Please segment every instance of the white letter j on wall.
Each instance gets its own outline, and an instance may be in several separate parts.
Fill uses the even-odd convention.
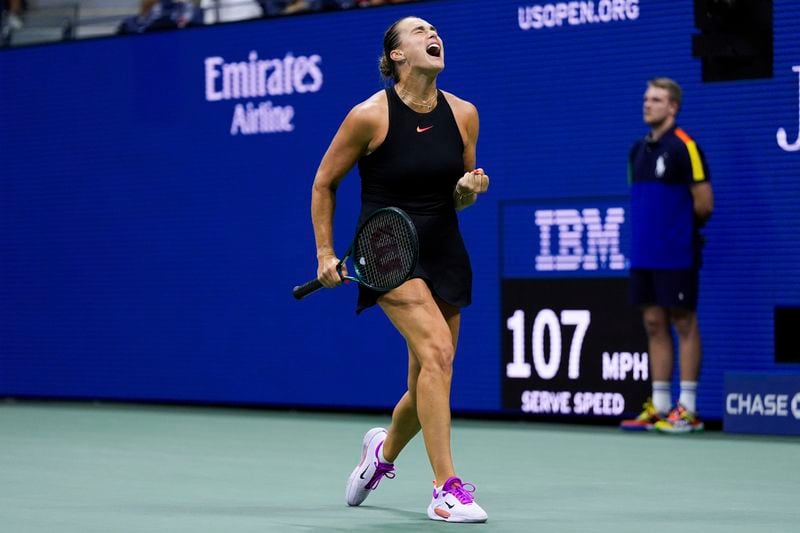
[[[791,152],[800,150],[800,65],[792,67],[792,70],[798,74],[798,138],[791,144],[788,143],[787,134],[785,128],[779,128],[776,135],[778,146],[784,150]]]

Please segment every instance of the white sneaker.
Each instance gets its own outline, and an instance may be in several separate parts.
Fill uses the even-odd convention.
[[[387,429],[378,427],[369,430],[363,438],[361,460],[349,476],[346,487],[346,501],[349,506],[358,506],[365,500],[371,491],[376,489],[380,481],[384,476],[391,479],[395,477],[393,464],[380,462],[378,453],[387,435]]]
[[[488,515],[474,500],[473,493],[476,489],[472,483],[463,483],[458,477],[450,477],[442,487],[434,487],[432,500],[427,510],[428,517],[433,520],[452,522],[466,522],[479,523],[488,521]]]

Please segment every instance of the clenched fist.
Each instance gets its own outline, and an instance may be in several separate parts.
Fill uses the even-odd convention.
[[[479,194],[487,191],[489,184],[489,179],[488,175],[484,173],[483,169],[479,168],[470,172],[466,172],[458,181],[456,185],[456,193],[461,196],[465,196],[471,194]]]

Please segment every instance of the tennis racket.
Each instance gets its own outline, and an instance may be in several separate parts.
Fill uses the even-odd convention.
[[[397,287],[407,280],[416,267],[419,247],[416,229],[413,222],[405,212],[396,207],[387,207],[376,210],[360,225],[352,243],[337,266],[341,276],[341,267],[351,256],[354,276],[342,276],[342,278],[353,281],[373,290],[384,292]],[[293,294],[296,299],[302,299],[323,287],[318,278],[293,288]]]

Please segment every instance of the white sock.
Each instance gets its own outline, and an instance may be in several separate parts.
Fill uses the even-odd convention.
[[[671,398],[671,384],[667,381],[652,381],[652,401],[655,408],[659,413],[664,414],[668,413],[670,410],[672,405]]]
[[[680,381],[680,392],[679,403],[683,405],[689,412],[694,413],[696,412],[696,405],[697,381]]]

